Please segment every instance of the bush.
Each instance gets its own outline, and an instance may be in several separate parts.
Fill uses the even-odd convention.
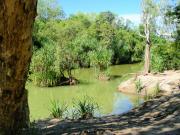
[[[54,46],[48,45],[45,46],[39,50],[35,52],[33,56],[32,61],[30,68],[30,78],[36,85],[41,86],[53,86],[57,85],[58,79],[59,78],[58,74],[55,69],[54,62],[56,58],[55,58],[54,54],[55,50]]]
[[[180,69],[180,50],[177,45],[173,43],[174,44],[166,43],[168,44],[163,44],[154,46],[152,49],[152,50],[151,67],[153,71],[159,72],[163,72],[165,70],[169,70],[176,69],[174,70]]]
[[[80,68],[81,67],[90,67],[90,60],[88,56],[89,52],[90,52],[96,49],[98,45],[98,43],[97,39],[89,35],[84,33],[85,34],[76,37],[74,41],[73,39],[73,46],[75,46],[75,50],[73,51],[76,51],[78,55],[77,56],[77,60]]]
[[[57,47],[55,55],[56,59],[55,63],[56,71],[62,73],[60,74],[64,76],[64,73],[67,72],[68,78],[72,78],[72,69],[74,69],[78,67],[77,60],[78,53],[75,50],[75,45],[74,47],[72,43],[71,43],[67,44],[68,45],[62,47],[60,46]]]
[[[96,68],[99,73],[97,74],[106,73],[105,70],[106,72],[111,63],[112,55],[113,54],[112,51],[107,49],[103,47],[99,47],[98,49],[89,53],[90,61],[91,66]]]

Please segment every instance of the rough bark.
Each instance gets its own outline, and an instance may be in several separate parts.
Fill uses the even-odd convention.
[[[32,28],[35,16],[36,16],[36,8],[37,0],[0,0],[0,135],[9,134],[16,134],[19,128],[28,127],[29,123],[29,112],[28,105],[27,92],[25,89],[25,81],[26,83],[28,69],[31,58],[32,52]]]
[[[148,74],[150,71],[150,56],[151,58],[150,53],[150,49],[151,45],[147,43],[145,49],[145,57],[144,70],[144,74]]]
[[[146,41],[145,54],[144,63],[145,61],[144,66],[144,74],[148,74],[150,71],[150,56],[151,58],[150,53],[151,44],[150,37],[150,18],[148,14],[146,13],[145,12],[143,16],[144,18],[144,30]]]

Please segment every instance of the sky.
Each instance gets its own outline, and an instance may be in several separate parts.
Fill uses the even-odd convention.
[[[93,13],[98,13],[104,11],[111,11],[119,16],[123,17],[123,18],[131,20],[133,23],[138,24],[140,23],[140,18],[141,8],[140,6],[141,0],[58,0],[59,3],[63,9],[67,16],[71,14],[74,14],[78,12]]]

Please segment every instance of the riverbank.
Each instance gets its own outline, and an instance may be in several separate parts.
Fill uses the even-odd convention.
[[[61,121],[58,119],[52,119],[42,120],[35,123],[35,127],[39,129],[37,134],[49,135],[72,134],[79,134],[86,135],[90,134],[109,135],[117,134],[128,135],[155,135],[153,134],[164,135],[166,134],[171,135],[178,135],[180,132],[180,91],[176,89],[176,91],[168,96],[166,95],[147,101],[138,107],[133,109],[127,113],[120,115],[104,116],[106,117],[87,119],[89,120],[68,120],[68,119]]]
[[[180,92],[178,80],[180,71],[167,71],[162,74],[150,74],[145,76],[143,75],[136,76],[136,79],[140,77],[145,78],[146,81],[153,86],[157,86],[156,80],[160,81],[159,86],[161,90],[165,84],[169,85],[174,87],[167,87],[170,91],[165,90],[159,95],[153,99],[146,101],[138,107],[135,108],[126,113],[119,115],[114,115],[106,116],[98,118],[94,118],[85,120],[77,120],[67,119],[63,120],[57,119],[45,119],[37,121],[33,124],[33,127],[30,132],[36,132],[32,134],[42,135],[46,135],[73,134],[107,134],[111,135],[116,134],[131,135],[142,135],[140,134],[149,135],[158,134],[162,135],[166,134],[171,135],[178,135],[180,131]],[[147,78],[154,78],[148,80]]]
[[[137,74],[133,77],[130,79],[126,81],[121,83],[118,87],[118,91],[125,93],[134,94],[139,94],[145,96],[151,94],[153,94],[158,91],[159,92],[161,92],[161,94],[169,94],[173,92],[175,90],[179,90],[180,88],[180,70],[175,71],[171,70],[160,73],[150,73],[146,75],[140,74],[139,75]]]

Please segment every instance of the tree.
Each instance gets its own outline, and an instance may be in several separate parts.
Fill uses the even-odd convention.
[[[27,95],[27,91],[25,88],[25,84],[27,77],[28,70],[29,64],[31,60],[32,50],[32,30],[34,19],[36,15],[36,8],[37,0],[28,0],[24,1],[20,0],[0,0],[0,59],[0,74],[1,72],[0,79],[0,135],[9,134],[13,135],[17,133],[18,129],[28,127],[29,123],[29,112]]]
[[[145,53],[145,57],[144,72],[146,74],[150,72],[150,59],[151,55],[150,57],[151,40],[151,36],[153,32],[155,23],[155,18],[157,14],[157,7],[153,0],[143,0],[142,3],[142,20],[144,28],[144,34],[146,35],[142,37],[145,37],[146,41]]]
[[[30,72],[31,74],[30,78],[36,85],[41,86],[54,86],[58,85],[58,80],[60,77],[59,73],[55,71],[55,59],[56,61],[55,52],[55,47],[52,45],[45,45],[43,48],[39,49],[33,53],[33,56],[30,68]]]
[[[112,50],[106,48],[101,46],[99,46],[96,50],[89,53],[90,61],[91,66],[96,68],[94,69],[97,69],[98,73],[99,80],[102,76],[107,76],[106,72],[108,68],[111,63],[112,55]]]
[[[180,43],[180,1],[178,1],[176,5],[169,10],[166,14],[169,20],[171,20],[171,22],[175,24],[176,29],[175,33],[175,37],[177,45],[179,45]]]
[[[78,55],[77,58],[77,60],[79,67],[90,67],[90,59],[88,55],[91,52],[97,48],[98,44],[98,43],[97,39],[93,37],[87,33],[83,33],[83,34],[76,37],[73,41],[73,45],[74,45],[76,49],[73,50],[76,51]]]
[[[38,4],[37,9],[38,17],[37,15],[36,20],[34,24],[33,33],[33,41],[34,47],[39,48],[43,47],[44,45],[48,43],[49,44],[54,45],[54,43],[57,39],[57,25],[64,17],[64,12],[60,6],[59,5],[57,1],[58,0],[38,0]]]
[[[75,46],[74,47],[72,43],[68,43],[70,44],[66,44],[66,46],[58,46],[56,50],[56,61],[55,66],[56,64],[56,69],[58,69],[62,76],[63,75],[64,77],[64,73],[66,70],[68,77],[69,81],[71,81],[73,77],[72,74],[72,69],[74,69],[78,67],[77,60],[77,56],[78,56]]]
[[[101,12],[97,18],[96,22],[97,20],[97,23],[104,23],[113,24],[115,20],[115,16],[112,12],[108,11],[104,12]]]
[[[62,20],[60,19],[64,18],[64,13],[62,9],[59,5],[57,0],[38,0],[38,6],[37,10],[38,14],[37,19],[41,19],[46,21],[49,20]]]

